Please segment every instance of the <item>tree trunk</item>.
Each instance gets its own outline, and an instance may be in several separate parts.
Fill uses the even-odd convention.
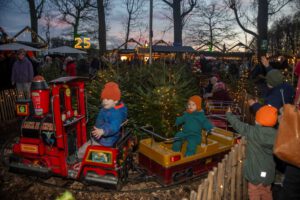
[[[268,45],[268,0],[259,0],[258,3],[258,8],[257,27],[258,32],[257,43],[257,55],[259,59],[261,56],[266,54]]]
[[[98,20],[99,26],[98,31],[99,49],[99,56],[103,56],[106,51],[106,28],[105,13],[104,4],[103,0],[97,0],[98,10]]]
[[[78,37],[78,31],[80,16],[79,18],[80,14],[79,14],[77,15],[76,16],[74,26],[74,34],[73,32],[74,35],[74,39],[73,37],[75,43],[75,38]]]
[[[127,43],[129,38],[130,28],[131,18],[131,14],[129,14],[127,25],[126,30],[125,43],[124,48],[127,49],[128,44]]]
[[[183,23],[182,20],[183,20],[181,16],[181,9],[180,0],[174,0],[173,3],[173,11],[174,29],[174,46],[182,46],[182,27]]]
[[[36,33],[31,33],[32,42],[35,43],[39,42],[38,41],[37,35],[38,33],[38,21],[37,12],[35,4],[35,0],[28,0],[30,12],[31,25],[31,29]]]

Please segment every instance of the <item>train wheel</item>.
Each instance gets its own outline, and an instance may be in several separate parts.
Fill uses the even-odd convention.
[[[191,168],[189,168],[186,173],[187,178],[188,177],[192,177],[193,175],[193,169]]]
[[[175,182],[179,181],[181,176],[182,176],[181,173],[177,172],[173,175],[173,181]]]

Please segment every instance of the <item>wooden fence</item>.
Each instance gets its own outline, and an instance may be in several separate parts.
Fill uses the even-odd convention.
[[[198,187],[198,191],[191,191],[190,196],[190,200],[242,200],[247,199],[247,183],[243,176],[243,165],[245,157],[245,139],[243,138],[240,143],[235,145],[231,150],[218,165],[218,166],[213,168],[213,170],[209,172],[208,176]]]
[[[17,99],[19,99],[24,98],[24,94],[19,92],[18,93],[16,89],[8,89],[10,90],[6,90],[0,91],[0,122],[11,120],[16,118],[16,110],[15,103]]]

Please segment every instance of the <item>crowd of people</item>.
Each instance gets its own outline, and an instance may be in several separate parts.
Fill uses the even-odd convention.
[[[278,66],[274,69],[271,62],[265,56],[261,56],[261,66],[265,72],[264,80],[265,89],[258,98],[249,98],[247,102],[251,111],[255,116],[255,125],[242,122],[235,116],[231,113],[231,109],[229,108],[226,115],[229,122],[237,132],[246,137],[247,142],[246,159],[244,165],[244,176],[248,182],[248,194],[250,200],[290,199],[295,200],[300,198],[300,169],[297,167],[283,161],[274,156],[273,148],[279,125],[282,117],[284,104],[292,104],[296,103],[299,97],[299,90],[300,79],[299,77],[297,89],[285,81],[283,75]],[[210,77],[209,82],[203,90],[203,97],[207,99],[227,101],[233,100],[229,96],[224,83],[220,79],[218,75]],[[283,182],[279,182],[282,188],[276,195],[272,196],[271,186],[275,181],[275,172],[284,174],[284,178]],[[299,76],[300,68],[300,62],[296,65],[295,74]]]
[[[248,104],[252,112],[255,116],[255,124],[253,125],[242,122],[235,116],[231,113],[231,109],[229,108],[226,115],[229,122],[237,132],[246,137],[248,142],[246,160],[244,166],[244,175],[248,182],[248,192],[250,200],[266,199],[267,200],[272,199],[271,186],[274,182],[276,169],[281,170],[285,175],[281,190],[277,199],[300,199],[300,169],[297,167],[279,160],[274,157],[273,152],[273,147],[282,113],[282,108],[284,104],[293,104],[300,95],[300,78],[298,80],[298,89],[294,88],[290,83],[285,82],[282,73],[279,69],[288,64],[283,58],[280,67],[276,66],[265,57],[261,57],[261,64],[251,67],[248,61],[244,60],[239,66],[235,63],[214,62],[211,65],[202,54],[200,58],[195,60],[193,67],[196,71],[208,75],[214,73],[216,75],[211,76],[208,83],[201,93],[204,99],[210,99],[220,101],[232,101],[225,84],[217,73],[227,72],[238,78],[244,69],[250,71],[250,79],[256,80],[260,73],[263,77],[265,87],[261,90],[260,97],[262,101],[257,98],[248,98]],[[88,61],[76,61],[72,56],[62,57],[45,56],[42,62],[35,58],[34,54],[26,52],[23,48],[15,53],[13,51],[6,54],[0,53],[1,71],[1,87],[10,87],[15,85],[17,90],[24,91],[27,98],[30,98],[30,85],[34,76],[39,74],[39,69],[57,67],[62,75],[73,76],[84,74],[95,74],[101,67],[103,61],[114,64],[119,59],[115,53],[109,58],[104,57],[100,59],[93,57],[89,58]],[[189,144],[187,148],[186,157],[195,154],[196,147],[201,141],[201,135],[197,134],[200,130],[205,129],[209,132],[213,127],[211,123],[206,118],[202,109],[202,98],[199,96],[192,96],[188,101],[188,108],[184,114],[176,119],[176,125],[184,124],[183,130],[177,133],[176,137],[187,140]],[[102,136],[106,134],[110,134],[102,119],[106,111],[116,111],[115,107],[119,103],[121,94],[118,85],[112,82],[106,84],[101,94],[101,98],[104,108],[99,113],[96,124],[92,133],[97,141],[101,144],[104,141]],[[183,142],[180,140],[173,144],[173,151],[180,151]],[[118,115],[119,119],[115,129],[119,129],[121,123],[125,120]],[[300,62],[296,67],[295,74],[300,77]],[[79,159],[85,152],[86,145],[80,151]],[[261,81],[255,81],[255,84],[262,85]],[[107,120],[108,125],[112,119]]]

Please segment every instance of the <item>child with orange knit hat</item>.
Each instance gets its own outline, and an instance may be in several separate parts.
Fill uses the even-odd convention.
[[[78,159],[82,159],[85,153],[87,147],[92,144],[94,145],[111,146],[118,140],[120,135],[119,133],[121,125],[127,118],[127,109],[124,104],[125,103],[120,102],[121,92],[117,83],[113,82],[109,82],[105,84],[104,88],[101,93],[100,97],[102,101],[102,107],[99,112],[97,117],[95,125],[92,131],[92,138],[81,147],[78,151]]]
[[[245,137],[247,141],[246,158],[244,165],[244,176],[248,182],[248,194],[250,200],[272,200],[271,185],[275,178],[275,162],[273,158],[273,147],[277,131],[274,127],[277,122],[278,112],[276,108],[269,105],[265,105],[259,109],[256,113],[255,120],[255,125],[250,125],[246,123],[241,122],[237,117],[232,114],[230,108],[228,110],[226,114],[227,119],[235,130],[240,134]]]
[[[209,120],[206,117],[202,109],[202,100],[200,96],[195,95],[189,98],[186,112],[184,112],[183,116],[179,117],[177,117],[176,122],[176,126],[183,124],[183,130],[179,132],[176,133],[175,137],[178,138],[173,144],[172,150],[177,152],[181,151],[181,149],[182,145],[185,140],[187,141],[187,149],[185,155],[186,156],[190,156],[195,154],[196,153],[197,145],[201,144],[202,136],[202,131],[203,127],[206,131],[210,132],[213,127]]]

